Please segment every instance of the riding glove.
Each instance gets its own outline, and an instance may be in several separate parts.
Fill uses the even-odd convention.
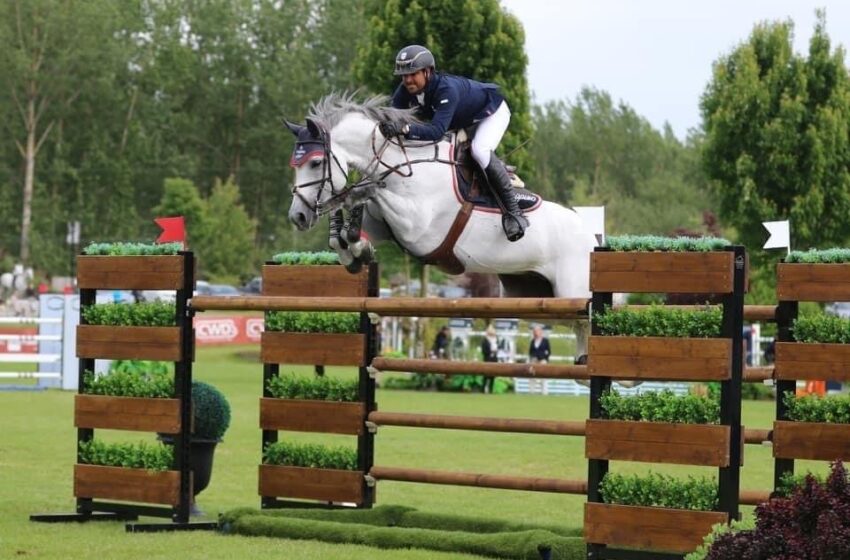
[[[381,132],[386,138],[390,138],[402,135],[406,133],[409,127],[407,125],[403,125],[389,121],[384,121],[379,123],[379,128]]]

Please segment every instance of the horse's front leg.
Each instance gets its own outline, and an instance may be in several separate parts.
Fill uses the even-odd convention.
[[[340,263],[348,268],[354,265],[356,259],[352,253],[349,245],[343,233],[344,225],[344,215],[342,209],[338,209],[331,214],[329,218],[329,235],[328,246],[337,253]]]

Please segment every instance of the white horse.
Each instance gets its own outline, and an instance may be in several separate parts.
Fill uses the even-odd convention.
[[[354,239],[347,247],[344,239],[333,242],[343,264],[371,256],[371,242],[392,239],[411,255],[421,258],[431,254],[443,243],[463,204],[457,191],[451,140],[432,143],[385,139],[376,128],[380,121],[413,122],[412,112],[387,107],[387,97],[377,96],[358,104],[351,96],[331,94],[312,106],[306,127],[286,123],[297,139],[291,163],[295,170],[292,202],[288,218],[301,231],[317,225],[320,215],[336,211],[340,206],[366,201],[362,239]],[[539,297],[589,298],[589,260],[596,243],[595,236],[585,232],[577,212],[545,200],[539,207],[526,214],[530,224],[523,238],[513,244],[505,239],[498,212],[473,210],[466,226],[454,244],[453,252],[464,271],[498,274],[506,296]],[[587,322],[577,324],[577,355],[586,354]],[[351,170],[357,170],[362,180],[352,185],[347,178]]]

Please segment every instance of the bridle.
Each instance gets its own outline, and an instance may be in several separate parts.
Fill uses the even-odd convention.
[[[459,165],[457,161],[439,158],[439,140],[418,144],[417,147],[433,147],[434,153],[432,157],[410,160],[405,144],[394,138],[385,138],[378,133],[377,123],[371,133],[372,158],[362,172],[364,178],[354,183],[348,183],[348,172],[331,149],[330,132],[319,126],[319,137],[303,143],[320,144],[322,156],[322,174],[320,178],[302,183],[293,185],[292,194],[300,199],[304,205],[319,217],[332,212],[342,206],[346,199],[354,190],[373,187],[378,188],[386,188],[386,177],[393,174],[409,178],[413,173],[413,165],[421,163],[430,163],[437,162],[455,166]],[[391,166],[382,160],[383,154],[391,144],[397,146],[404,155],[404,162]],[[346,178],[345,184],[339,187],[334,184],[331,160]],[[299,189],[319,185],[314,202],[309,201]],[[304,161],[298,165],[291,163],[292,167],[299,167],[314,159],[311,152],[303,156]],[[321,200],[325,190],[329,186],[331,195],[325,200]],[[378,144],[379,136],[383,140]]]

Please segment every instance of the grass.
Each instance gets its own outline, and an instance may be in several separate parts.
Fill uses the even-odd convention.
[[[359,546],[197,533],[126,534],[122,523],[46,524],[28,522],[28,514],[40,512],[73,512],[72,465],[74,461],[73,392],[50,391],[1,393],[3,433],[0,451],[0,558],[87,560],[94,557],[132,559],[298,558],[393,559],[473,559],[477,556],[417,550],[391,551]],[[583,438],[383,427],[376,436],[376,464],[381,465],[580,479],[587,475]],[[214,384],[231,400],[232,425],[217,450],[211,485],[199,496],[198,505],[213,519],[220,513],[241,506],[258,507],[257,466],[260,460],[260,431],[257,426],[262,373],[260,365],[233,357],[253,348],[198,348],[194,378]],[[579,496],[387,482],[378,486],[378,504],[408,505],[427,512],[473,516],[533,524],[581,527],[584,498]],[[484,416],[504,416],[581,421],[587,417],[587,398],[513,394],[497,395],[430,393],[378,390],[380,410]],[[768,489],[773,477],[771,448],[747,445],[741,487],[748,489]],[[746,402],[743,421],[750,427],[766,428],[772,426],[773,402]],[[296,441],[348,443],[351,437],[306,434],[280,434]],[[98,431],[98,436],[121,441],[153,440],[152,434]],[[657,472],[711,474],[715,469],[652,465]],[[616,472],[647,472],[647,464],[612,462]],[[797,468],[826,473],[827,464],[799,461]],[[353,371],[328,367],[328,374],[350,377]],[[306,372],[312,369],[281,367],[282,371]]]

